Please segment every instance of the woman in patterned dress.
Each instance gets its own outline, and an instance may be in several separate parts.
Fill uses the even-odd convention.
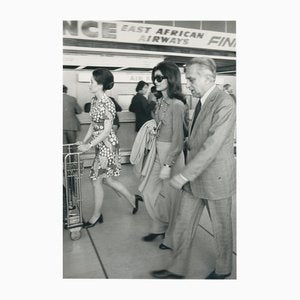
[[[83,141],[79,143],[78,151],[85,152],[94,147],[96,155],[91,168],[90,177],[92,180],[95,203],[93,215],[85,225],[86,228],[93,227],[97,222],[102,223],[103,219],[101,212],[104,197],[103,188],[104,179],[107,185],[111,187],[125,197],[133,207],[133,215],[138,211],[138,201],[142,201],[141,197],[137,195],[132,195],[123,184],[111,178],[115,176],[119,176],[121,167],[119,151],[119,145],[118,140],[112,128],[114,118],[116,113],[115,106],[111,99],[105,93],[106,90],[110,90],[114,84],[113,74],[108,69],[100,68],[93,71],[89,88],[94,97],[92,98],[90,115],[91,117],[91,124]]]

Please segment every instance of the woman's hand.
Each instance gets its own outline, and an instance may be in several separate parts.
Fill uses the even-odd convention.
[[[170,178],[171,172],[171,167],[169,166],[163,166],[161,169],[160,173],[159,178],[163,180],[166,179]]]
[[[87,152],[91,147],[91,145],[89,144],[81,144],[80,146],[79,144],[78,151],[81,152]]]
[[[82,141],[78,141],[74,144],[77,145],[78,145],[78,146],[83,144],[83,142]]]

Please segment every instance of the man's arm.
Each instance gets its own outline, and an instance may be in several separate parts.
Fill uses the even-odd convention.
[[[135,96],[134,96],[131,101],[129,108],[130,113],[131,112],[135,112],[136,111],[136,107],[135,103],[136,99]]]
[[[226,139],[230,134],[234,127],[235,121],[235,106],[232,100],[231,101],[223,104],[217,109],[213,117],[213,121],[209,130],[208,136],[197,155],[189,162],[181,173],[184,177],[190,181],[192,181],[200,175],[209,165],[216,157],[217,154]]]
[[[141,104],[143,108],[144,111],[147,112],[151,113],[151,111],[153,111],[156,105],[156,102],[153,101],[149,102],[143,95],[140,100],[141,100]]]

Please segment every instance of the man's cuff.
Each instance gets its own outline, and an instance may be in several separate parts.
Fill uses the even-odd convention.
[[[186,182],[190,181],[180,173],[178,175]]]

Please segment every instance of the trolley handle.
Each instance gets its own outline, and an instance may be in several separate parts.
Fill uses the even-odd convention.
[[[72,144],[63,144],[63,153],[64,155],[69,154],[78,154],[82,152],[79,152],[77,148],[78,146],[80,146],[75,143],[70,143]]]
[[[73,153],[69,153],[65,154],[65,158],[70,157],[68,156],[73,156],[77,155],[81,156],[79,155],[83,153],[81,152],[71,152]]]

